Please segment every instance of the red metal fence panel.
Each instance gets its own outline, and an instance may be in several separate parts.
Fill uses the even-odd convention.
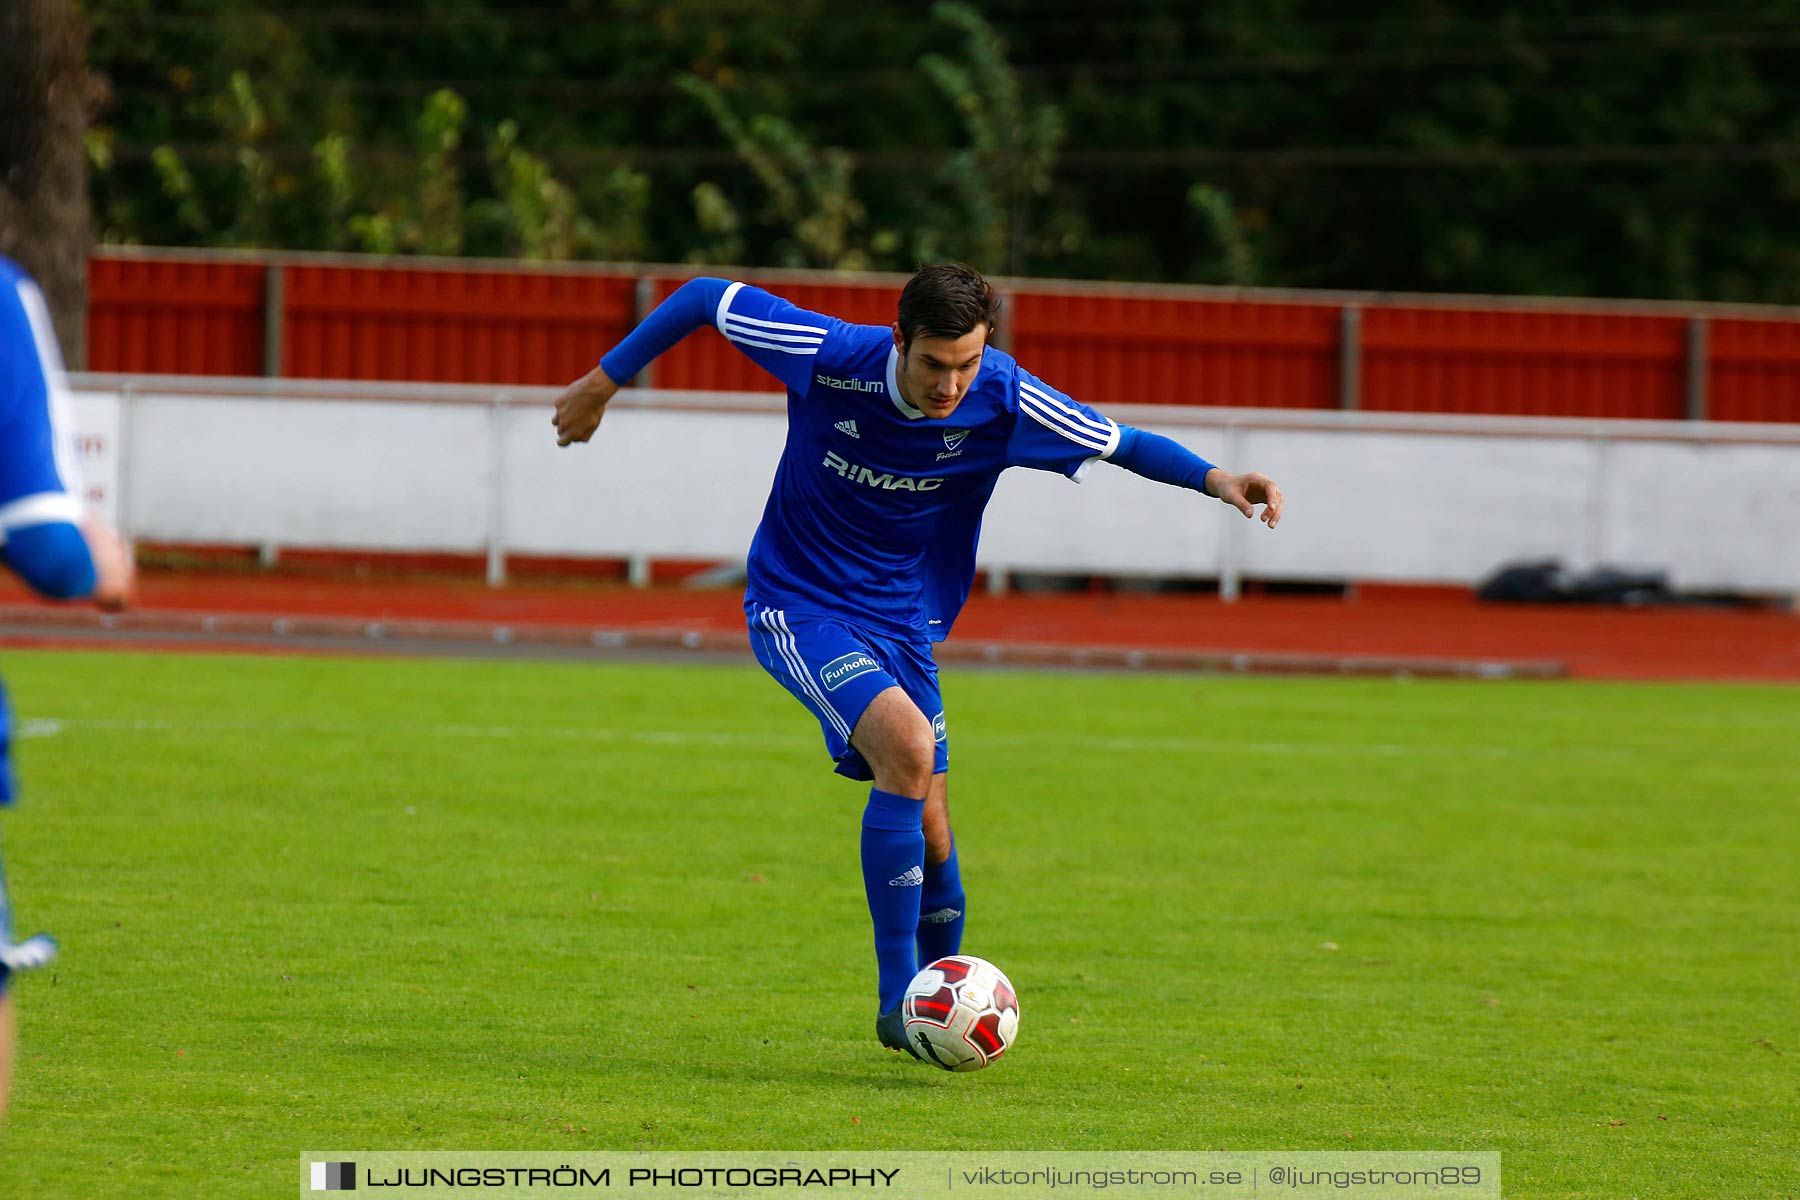
[[[281,373],[295,377],[480,383],[561,384],[586,372],[635,325],[634,278],[543,272],[292,265],[283,268],[286,311]]]
[[[1080,401],[1100,407],[1119,403],[1313,408],[1338,405],[1338,350],[1340,311],[1338,306],[1146,298],[1092,293],[1060,294],[1033,290],[1014,294],[1008,315],[1012,351],[1026,369]]]
[[[217,375],[261,375],[264,371],[264,305],[267,268],[262,263],[92,257],[88,273],[88,367],[93,371]]]
[[[1738,319],[1712,319],[1708,326],[1707,416],[1718,421],[1800,422],[1800,322]]]
[[[1325,409],[1351,401],[1368,410],[1677,419],[1697,410],[1716,420],[1800,422],[1800,320],[1723,310],[1584,305],[1529,307],[1501,298],[1440,303],[1372,296],[1231,295],[1017,283],[1002,316],[1002,340],[1030,370],[1083,401]],[[585,372],[635,325],[641,305],[665,298],[685,278],[680,273],[492,267],[271,256],[268,260],[121,251],[90,259],[89,366],[101,371],[259,376],[272,365],[282,374],[316,378],[559,385]],[[654,364],[650,382],[669,389],[775,391],[780,386],[712,331],[700,331]],[[854,322],[887,326],[894,318],[901,277],[857,279],[791,273],[764,276],[770,289],[803,307]],[[266,303],[278,295],[277,346],[265,347]]]
[[[1370,306],[1363,311],[1361,407],[1372,410],[1578,417],[1679,419],[1685,416],[1686,318],[1673,316],[1594,314],[1532,310],[1480,310],[1440,307]]]

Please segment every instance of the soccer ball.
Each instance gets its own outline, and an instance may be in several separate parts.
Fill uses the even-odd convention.
[[[1021,1013],[1014,989],[1005,975],[991,963],[973,956],[958,955],[941,958],[924,967],[909,983],[901,1005],[907,1039],[925,1059],[946,1070],[962,1072],[982,1069],[998,1059],[1015,1041]]]

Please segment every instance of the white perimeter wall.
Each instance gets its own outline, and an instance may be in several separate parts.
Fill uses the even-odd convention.
[[[1800,429],[1784,426],[1534,420],[1375,414],[1112,407],[1114,417],[1175,437],[1215,462],[1268,472],[1288,493],[1288,515],[1275,533],[1220,505],[1098,464],[1081,486],[1043,473],[1008,471],[988,512],[981,563],[1011,570],[1316,580],[1474,582],[1505,561],[1535,557],[1664,568],[1678,588],[1800,593]],[[158,381],[79,377],[76,416],[89,461],[88,486],[132,536],[160,541],[616,557],[741,559],[760,514],[786,429],[780,397],[661,392],[625,393],[591,445],[557,449],[550,423],[551,390],[212,380]]]

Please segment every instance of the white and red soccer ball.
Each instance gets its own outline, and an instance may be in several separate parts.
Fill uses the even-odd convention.
[[[982,959],[964,954],[940,958],[921,969],[908,985],[901,1006],[906,1036],[924,1059],[946,1070],[962,1072],[978,1070],[992,1064],[1011,1046],[1017,1035],[1021,1009],[1010,981],[996,966]]]

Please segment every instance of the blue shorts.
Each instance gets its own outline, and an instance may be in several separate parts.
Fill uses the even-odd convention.
[[[872,781],[874,771],[850,742],[851,733],[872,699],[886,689],[898,685],[932,723],[935,740],[934,774],[948,770],[947,734],[936,665],[928,642],[900,641],[874,634],[853,624],[817,613],[773,609],[746,601],[751,644],[760,664],[818,719],[837,773],[856,780]]]

